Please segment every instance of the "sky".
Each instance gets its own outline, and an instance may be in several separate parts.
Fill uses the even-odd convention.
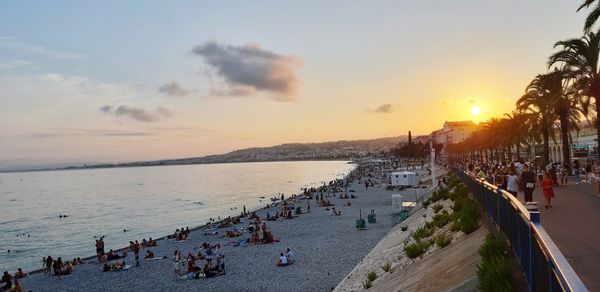
[[[58,163],[111,162],[191,157],[222,153],[241,148],[299,142],[364,139],[405,135],[410,130],[414,134],[426,134],[441,127],[444,121],[473,119],[477,122],[511,111],[527,84],[538,74],[546,72],[546,61],[557,41],[581,36],[586,12],[575,12],[581,1],[563,0],[362,1],[44,1],[0,1],[0,167]],[[478,116],[471,115],[473,106],[481,109]]]

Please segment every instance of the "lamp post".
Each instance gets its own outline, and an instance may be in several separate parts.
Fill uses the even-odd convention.
[[[430,143],[431,169],[432,183],[432,187],[436,185],[435,165],[435,149],[433,146],[433,140],[431,140]]]

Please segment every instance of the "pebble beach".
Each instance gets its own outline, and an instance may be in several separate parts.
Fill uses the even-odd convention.
[[[133,266],[128,271],[102,272],[102,266],[95,259],[87,260],[86,264],[75,266],[73,273],[60,278],[37,273],[25,277],[22,281],[25,291],[154,291],[177,290],[238,291],[329,291],[350,273],[353,269],[391,229],[391,195],[397,193],[410,197],[415,196],[415,190],[395,191],[386,190],[380,182],[366,190],[363,184],[354,181],[348,188],[357,197],[353,199],[339,199],[340,192],[327,198],[343,213],[337,217],[324,207],[320,207],[316,199],[308,200],[299,195],[292,203],[305,211],[309,200],[312,211],[290,219],[266,222],[278,242],[248,246],[234,246],[231,242],[250,237],[248,231],[238,238],[227,238],[222,236],[228,228],[219,229],[219,235],[205,235],[201,228],[192,230],[190,238],[182,242],[176,242],[172,239],[159,239],[158,246],[149,248],[157,256],[167,256],[162,260],[141,260],[140,267]],[[173,273],[172,255],[175,250],[181,250],[184,256],[189,252],[196,254],[200,245],[205,242],[215,244],[220,243],[225,256],[225,275],[210,278],[182,279]],[[367,223],[366,230],[356,230],[355,225],[361,211],[364,219],[371,208],[376,211],[377,223]],[[295,263],[285,267],[276,267],[279,254],[284,251],[289,247],[295,255]],[[256,211],[262,220],[268,213],[273,214],[283,208],[279,205],[269,208],[264,208]],[[131,251],[125,259],[126,264],[135,264]],[[198,222],[182,222],[182,226],[196,226]],[[240,226],[247,226],[250,220],[243,217]],[[93,240],[90,244],[90,254],[94,254]],[[342,206],[349,201],[353,204],[349,207]],[[143,256],[147,249],[143,249],[139,255]],[[196,261],[200,267],[204,261]],[[424,188],[418,192],[426,193]]]

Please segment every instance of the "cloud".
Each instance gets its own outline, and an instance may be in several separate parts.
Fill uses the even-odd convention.
[[[391,104],[387,103],[378,107],[373,110],[374,113],[390,113],[393,111],[393,107]]]
[[[119,137],[128,136],[132,137],[145,136],[155,136],[156,134],[148,132],[134,132],[118,130],[102,129],[95,129],[73,128],[52,128],[45,132],[32,134],[31,137],[41,139],[45,138],[82,137],[99,137],[104,136],[113,137],[111,136]]]
[[[181,97],[189,95],[191,91],[182,87],[179,83],[175,82],[171,82],[171,83],[166,84],[158,88],[158,92],[168,95],[177,97]]]
[[[54,59],[81,59],[86,57],[85,55],[73,53],[63,52],[52,50],[47,48],[43,46],[32,44],[20,41],[15,38],[11,37],[6,37],[0,36],[0,47],[4,47],[16,49],[20,51],[24,51],[32,53]]]
[[[302,63],[299,58],[292,56],[285,56],[263,49],[258,45],[250,45],[238,46],[221,44],[216,42],[208,42],[197,46],[191,51],[195,54],[203,57],[206,63],[216,70],[216,73],[232,86],[232,89],[220,92],[230,95],[251,95],[258,91],[263,91],[273,93],[277,95],[275,99],[281,101],[289,101],[293,100],[293,95],[296,93],[299,82],[295,71]]]
[[[396,109],[401,108],[401,105],[393,105],[389,103],[386,103],[379,106],[374,109],[367,108],[367,112],[369,112],[377,114],[388,114],[393,113]]]
[[[150,111],[143,108],[123,105],[116,107],[106,105],[99,108],[99,110],[105,114],[113,114],[118,117],[127,117],[138,121],[145,122],[155,122],[160,120],[163,118],[173,117],[173,113],[168,109],[164,107],[159,106],[154,110]]]
[[[7,71],[11,70],[25,67],[30,66],[33,64],[32,62],[24,60],[12,60],[2,63],[0,63],[0,71]]]

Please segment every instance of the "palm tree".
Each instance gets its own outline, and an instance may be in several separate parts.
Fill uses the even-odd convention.
[[[527,118],[526,114],[515,110],[510,113],[504,114],[506,121],[508,129],[507,133],[508,137],[509,149],[509,159],[512,160],[512,148],[514,145],[516,152],[516,158],[519,159],[521,155],[520,150],[522,141],[525,141],[527,137],[527,123],[526,125]]]
[[[549,141],[553,124],[556,117],[550,101],[548,86],[551,84],[548,79],[547,75],[538,75],[526,88],[526,92],[517,102],[517,109],[521,112],[526,113],[530,113],[528,123],[534,129],[538,129],[541,131],[543,142],[543,161],[544,165],[549,163]]]
[[[589,106],[594,103],[596,113],[600,112],[600,70],[598,64],[600,53],[600,33],[588,32],[585,36],[579,39],[573,39],[557,42],[554,47],[561,47],[559,51],[549,57],[548,66],[559,65],[564,74],[563,77],[567,79],[571,84],[571,93],[579,103],[579,109],[587,118],[590,113]],[[592,118],[595,122],[597,137],[600,137],[600,121],[596,118]],[[600,1],[597,10],[600,14]],[[587,5],[593,2],[586,1]]]
[[[588,8],[592,3],[596,2],[596,7],[595,6],[586,19],[585,25],[584,26],[584,30],[585,32],[589,32],[600,16],[600,1],[592,0],[585,0],[583,4],[581,4],[577,11],[579,11],[584,8]]]

